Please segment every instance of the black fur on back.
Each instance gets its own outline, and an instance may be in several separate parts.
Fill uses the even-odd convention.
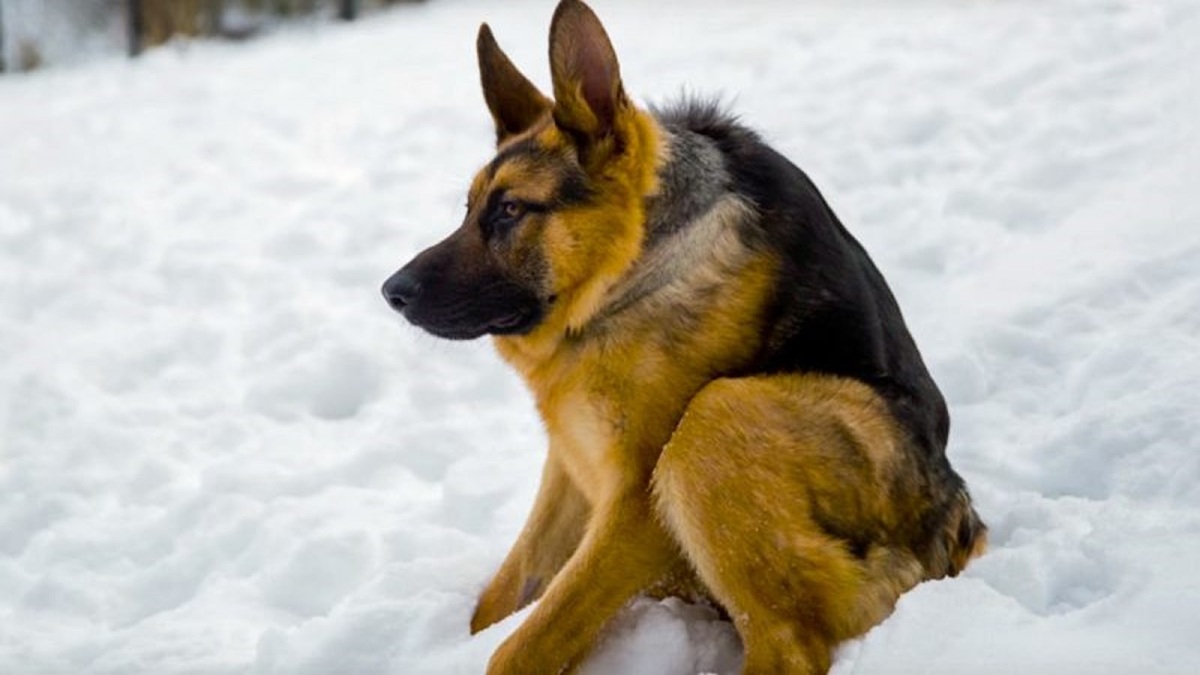
[[[754,206],[758,217],[747,222],[745,236],[752,246],[768,248],[781,256],[783,266],[769,313],[763,351],[749,373],[816,372],[854,378],[876,389],[924,455],[927,471],[959,488],[963,482],[950,468],[944,454],[950,422],[944,399],[925,366],[890,289],[864,249],[844,227],[807,175],[712,101],[689,99],[652,112],[673,135],[695,134],[710,140],[721,153],[732,190]]]

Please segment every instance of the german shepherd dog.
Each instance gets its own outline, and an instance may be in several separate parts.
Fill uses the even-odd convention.
[[[501,51],[485,23],[476,41],[483,94],[494,121],[499,151],[470,184],[466,219],[449,237],[421,253],[386,281],[382,294],[408,321],[437,336],[463,340],[491,334],[499,354],[526,380],[550,439],[540,487],[523,532],[478,601],[469,627],[476,633],[540,598],[540,602],[490,659],[489,675],[552,675],[573,670],[588,654],[608,620],[638,593],[713,601],[730,616],[745,646],[743,674],[825,673],[838,642],[860,635],[889,615],[899,595],[923,580],[955,575],[984,548],[986,529],[945,455],[949,414],[882,276],[803,172],[716,106],[690,100],[662,110],[640,110],[625,94],[613,46],[595,14],[579,0],[562,0],[554,13],[549,35],[553,99],[542,94]]]

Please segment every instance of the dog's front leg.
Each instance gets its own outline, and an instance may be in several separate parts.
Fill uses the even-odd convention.
[[[572,483],[551,451],[546,459],[541,482],[533,507],[522,532],[500,568],[479,599],[470,626],[472,635],[503,619],[539,597],[578,546],[584,532],[590,509],[584,497]]]
[[[598,505],[578,549],[551,583],[542,599],[520,628],[499,647],[489,663],[487,675],[555,675],[575,667],[591,648],[603,626],[631,598],[671,572],[681,560],[676,547],[653,515],[647,489],[629,489],[625,494]]]

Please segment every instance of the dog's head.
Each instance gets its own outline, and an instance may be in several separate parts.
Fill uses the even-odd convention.
[[[624,94],[615,53],[597,16],[579,0],[561,1],[550,27],[550,59],[554,99],[547,98],[504,56],[485,23],[479,31],[477,46],[483,93],[496,127],[498,153],[475,177],[468,192],[467,213],[459,228],[439,243],[424,251],[384,282],[383,293],[388,303],[414,324],[438,336],[464,340],[487,334],[517,336],[540,330],[560,333],[581,327],[597,311],[605,292],[639,255],[643,232],[643,198],[652,188],[657,157],[657,131],[649,116],[635,107]]]

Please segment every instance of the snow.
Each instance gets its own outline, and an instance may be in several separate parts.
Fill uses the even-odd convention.
[[[545,34],[552,3],[443,0],[383,13],[358,24],[284,33],[243,45],[177,44],[130,63],[115,57],[0,81],[0,673],[475,674],[524,613],[471,638],[466,628],[475,599],[518,532],[535,488],[545,439],[526,392],[485,343],[446,343],[420,333],[392,315],[376,289],[393,269],[456,225],[469,175],[490,155],[491,131],[477,86],[472,39],[486,19],[514,60],[545,85]],[[595,1],[620,53],[627,90],[658,102],[680,91],[723,92],[747,121],[808,171],[887,275],[953,411],[951,454],[991,527],[992,549],[957,579],[924,584],[905,596],[891,619],[840,650],[833,673],[1191,673],[1200,661],[1200,413],[1200,87],[1195,74],[1200,7],[1184,0],[1011,2],[645,3]],[[708,608],[639,599],[620,616],[583,670],[586,675],[736,673],[741,654],[734,631]]]

